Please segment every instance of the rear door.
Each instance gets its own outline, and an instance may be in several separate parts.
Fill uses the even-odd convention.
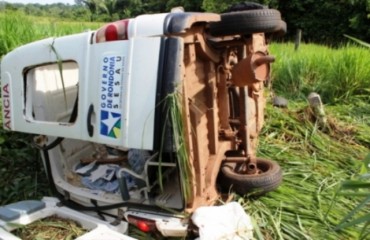
[[[85,140],[131,148],[153,149],[154,111],[161,41],[161,37],[141,38],[95,44],[91,40],[93,36],[93,31],[80,34],[57,38],[52,38],[29,44],[14,50],[3,59],[1,69],[3,104],[4,128],[24,132]]]

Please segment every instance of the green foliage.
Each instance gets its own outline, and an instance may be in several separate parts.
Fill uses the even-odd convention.
[[[49,18],[39,18],[26,16],[20,12],[13,12],[5,11],[0,13],[0,56],[1,56],[18,46],[47,37],[56,37],[69,34],[81,32],[91,28],[95,29],[102,25],[95,23],[73,22],[68,22],[58,21],[57,19]]]
[[[245,1],[235,0],[226,1],[220,0],[203,0],[202,3],[202,9],[209,12],[213,12],[220,13],[226,11],[231,5],[243,2]],[[277,8],[277,4],[276,0],[257,0],[253,1],[250,2],[254,2],[259,3],[266,6],[270,8]]]
[[[271,53],[276,56],[276,61],[273,65],[272,75],[274,87],[277,93],[295,99],[305,99],[308,94],[313,91],[318,92],[322,97],[325,103],[334,103],[340,101],[353,100],[359,98],[370,102],[370,67],[370,50],[349,45],[334,49],[312,44],[305,44],[300,47],[299,51],[294,51],[294,44],[277,44],[271,46]]]
[[[322,43],[333,46],[336,46],[344,41],[343,34],[347,34],[366,41],[370,41],[370,0],[364,0],[338,1],[336,0],[301,0],[284,1],[274,0],[254,0],[257,2],[272,8],[278,9],[281,13],[288,26],[288,32],[285,39],[293,39],[298,28],[303,30],[303,41],[308,42]],[[239,0],[232,0],[228,1],[218,0],[149,0],[76,0],[77,5],[51,4],[47,5],[35,4],[6,4],[6,9],[10,10],[23,12],[29,15],[51,17],[57,16],[63,18],[72,19],[78,21],[102,21],[106,22],[126,18],[130,18],[142,14],[163,12],[170,11],[172,7],[183,6],[187,12],[204,11],[220,13],[226,11],[232,4],[243,2]]]
[[[213,12],[217,13],[225,11],[229,6],[229,3],[224,1],[217,1],[219,2],[212,0],[204,0],[202,4],[202,7],[205,11],[209,12]],[[236,2],[235,0],[234,2]]]
[[[169,0],[171,1],[167,1],[166,8],[169,11],[171,8],[181,6],[186,10],[184,11],[191,11],[200,12],[203,10],[202,5],[202,1],[194,0]]]
[[[297,29],[302,29],[303,32],[302,37],[305,42],[309,42],[324,43],[328,45],[337,45],[343,41],[343,34],[348,34],[367,41],[370,40],[370,31],[369,27],[370,21],[369,17],[370,9],[370,1],[366,0],[347,1],[327,0],[296,0],[292,1],[279,1],[277,7],[281,12],[288,26],[288,36],[291,40]]]
[[[3,9],[14,12],[15,11],[19,13],[24,13],[31,16],[54,17],[58,17],[71,20],[80,21],[90,21],[90,14],[89,10],[85,7],[81,5],[68,5],[60,3],[50,4],[45,5],[39,4],[25,4],[13,3],[15,4],[5,3],[5,4],[0,2],[0,11]],[[1,6],[2,4],[5,5],[3,8]]]
[[[6,131],[0,127],[0,174],[1,178],[0,185],[0,206],[6,204],[21,200],[30,199],[39,199],[43,196],[48,194],[49,185],[37,150],[30,147],[29,143],[31,142],[31,136],[19,133]]]

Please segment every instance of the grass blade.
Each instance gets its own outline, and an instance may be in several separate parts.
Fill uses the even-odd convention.
[[[67,102],[66,91],[64,82],[63,73],[63,63],[62,59],[56,50],[54,46],[54,39],[50,47],[52,51],[55,55],[57,60],[57,63],[61,80],[63,91],[63,93],[65,105],[66,110],[68,109]]]
[[[345,34],[344,35],[344,36],[354,41],[359,44],[364,46],[370,48],[370,44],[358,39]]]

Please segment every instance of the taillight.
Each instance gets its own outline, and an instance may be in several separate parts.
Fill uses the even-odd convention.
[[[111,41],[122,40],[127,40],[128,38],[128,33],[129,19],[123,19],[125,20],[121,20],[114,22],[110,23],[97,30],[95,36],[95,43],[99,43]]]
[[[134,216],[129,215],[127,218],[127,219],[129,223],[134,225],[140,230],[143,232],[153,232],[157,230],[156,227],[155,221],[154,220],[146,219]]]
[[[107,26],[105,30],[105,37],[106,41],[113,41],[118,40],[118,36],[117,29],[115,25],[110,24],[110,25]]]

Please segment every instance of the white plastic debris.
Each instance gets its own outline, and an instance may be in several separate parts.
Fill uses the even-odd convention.
[[[77,169],[75,169],[75,172],[79,174],[85,174],[90,171],[95,167],[96,163],[96,161],[94,161],[90,163],[89,164],[84,166]]]
[[[91,171],[90,179],[93,183],[94,182],[98,179],[103,178],[106,176],[106,173],[109,168],[107,165],[99,165],[97,169],[92,172]]]
[[[192,220],[199,229],[199,239],[202,240],[214,239],[215,240],[237,240],[241,239],[246,240],[253,239],[253,229],[252,222],[250,216],[246,214],[244,210],[239,203],[235,202],[231,202],[222,206],[201,207],[196,210],[192,216]]]

